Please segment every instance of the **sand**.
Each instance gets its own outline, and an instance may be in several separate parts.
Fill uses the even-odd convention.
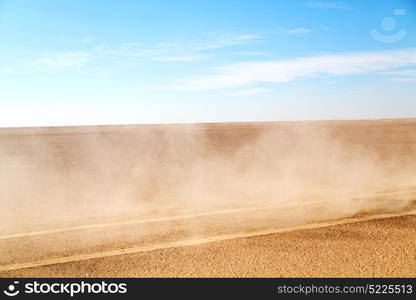
[[[260,277],[295,276],[415,276],[416,265],[415,220],[416,180],[414,168],[416,161],[416,119],[397,120],[250,123],[220,124],[166,125],[0,129],[0,207],[2,222],[0,228],[0,276],[65,276],[140,276],[193,276]]]
[[[157,250],[149,252],[103,258],[35,268],[24,269],[0,273],[1,277],[17,277],[21,276],[36,277],[184,277],[416,277],[416,251],[416,216],[403,217],[356,223],[317,229],[305,230],[209,243],[203,245]]]

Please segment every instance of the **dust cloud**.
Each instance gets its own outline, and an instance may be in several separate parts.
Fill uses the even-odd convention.
[[[79,224],[143,218],[147,216],[167,216],[239,208],[335,199],[336,217],[349,216],[373,209],[386,210],[398,210],[407,206],[411,199],[405,196],[393,202],[355,201],[356,196],[403,189],[416,186],[414,167],[416,160],[416,121],[375,121],[256,123],[182,125],[160,125],[19,129],[0,129],[0,203],[1,233],[12,233]],[[275,219],[283,217],[276,213]]]

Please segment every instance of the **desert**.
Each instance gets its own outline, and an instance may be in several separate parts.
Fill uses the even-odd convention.
[[[380,120],[265,122],[191,124],[95,126],[26,128],[0,128],[0,213],[0,277],[187,277],[332,277],[347,276],[384,277],[389,276],[414,277],[416,273],[415,213],[416,209],[416,119],[386,119]]]

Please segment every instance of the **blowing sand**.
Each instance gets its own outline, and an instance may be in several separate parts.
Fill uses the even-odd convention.
[[[2,221],[0,228],[0,276],[415,276],[416,264],[415,220],[414,215],[416,195],[416,120],[395,120],[212,124],[0,129],[0,210]]]

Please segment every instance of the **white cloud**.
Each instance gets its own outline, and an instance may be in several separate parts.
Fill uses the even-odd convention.
[[[189,78],[178,81],[174,89],[187,90],[211,90],[243,87],[251,84],[262,83],[281,83],[294,81],[302,78],[316,76],[323,74],[336,76],[343,75],[364,74],[373,72],[394,70],[396,68],[416,65],[416,49],[405,49],[407,50],[384,51],[364,52],[318,56],[276,61],[246,62],[233,64],[218,68],[207,74]]]
[[[343,2],[333,2],[315,1],[311,1],[306,4],[306,6],[310,8],[318,8],[331,9],[346,10],[350,10],[355,9],[347,5]]]
[[[266,94],[271,92],[274,90],[262,88],[250,87],[252,88],[248,88],[236,90],[226,93],[226,96],[235,97],[254,96],[252,95]]]
[[[108,51],[113,55],[120,56],[125,56],[133,59],[137,61],[146,61],[169,62],[190,62],[204,59],[212,55],[206,55],[200,54],[194,51],[185,51],[186,47],[182,48],[177,45],[169,44],[159,44],[152,48],[148,48],[144,47],[140,44],[136,43],[130,43],[128,44],[123,44],[120,48],[113,50]]]
[[[202,34],[197,38],[171,43],[162,42],[151,45],[146,45],[135,42],[122,44],[117,47],[107,48],[98,45],[87,50],[47,54],[41,57],[35,58],[26,66],[26,70],[31,72],[36,71],[58,72],[85,68],[91,61],[103,61],[116,58],[128,60],[129,63],[133,62],[191,62],[205,59],[214,56],[214,54],[207,54],[207,50],[215,50],[232,46],[249,44],[253,41],[262,38],[258,35],[252,34],[212,33],[208,33]],[[91,37],[86,37],[77,40],[87,44],[92,43],[95,39]],[[72,41],[68,38],[61,38],[62,41]]]
[[[83,38],[82,41],[84,43],[90,43],[94,41],[95,39],[91,37],[85,37],[87,38]]]
[[[384,74],[390,75],[393,77],[389,78],[393,81],[402,82],[416,82],[416,69],[410,69],[406,70],[402,70],[396,71],[384,72]]]
[[[306,34],[312,32],[312,30],[307,28],[301,28],[287,29],[279,26],[278,31],[285,34]]]
[[[200,60],[206,57],[207,56],[199,55],[186,55],[182,56],[157,56],[155,59],[155,60],[163,62],[187,62]]]
[[[66,36],[68,37],[59,37],[58,40],[62,42],[74,44],[85,43],[83,44],[91,43],[96,40],[94,39],[96,38],[87,36],[85,37],[70,37]]]
[[[253,56],[265,56],[270,54],[269,52],[261,51],[240,51],[242,52],[234,53],[238,55]]]
[[[156,49],[139,49],[133,50],[132,48],[132,51],[128,52],[126,52],[127,56],[139,58],[141,57],[142,58],[155,57],[160,56],[163,52],[163,51]],[[122,54],[124,53],[119,53]]]
[[[214,54],[207,54],[207,50],[215,50],[227,47],[248,44],[263,37],[255,34],[251,34],[219,33],[210,33],[202,34],[197,38],[190,38],[185,41],[156,43],[152,45],[146,45],[136,42],[124,43],[116,47],[109,48],[98,45],[87,50],[47,54],[41,57],[35,58],[24,68],[28,71],[51,71],[56,72],[85,68],[90,62],[99,60],[104,61],[107,59],[126,59],[129,63],[140,62],[191,62],[205,59],[214,56]],[[96,39],[91,37],[77,38],[76,41],[88,44],[92,43]],[[76,39],[70,38],[59,38],[63,41],[73,41]]]
[[[305,28],[298,28],[290,30],[289,29],[288,34],[303,34],[312,32],[312,30]]]
[[[261,36],[253,34],[216,34],[213,38],[212,33],[193,40],[191,39],[185,42],[165,43],[158,43],[150,46],[146,46],[140,43],[125,43],[118,48],[110,51],[113,55],[120,55],[130,57],[140,61],[147,60],[152,61],[169,62],[180,61],[187,62],[199,60],[212,56],[205,54],[207,51],[220,49],[233,46],[241,45],[245,45],[262,38]]]
[[[76,68],[82,68],[94,58],[90,53],[86,52],[76,51],[78,52],[69,52],[57,54],[54,54],[35,59],[34,64],[33,62],[33,67],[48,67],[57,69],[57,68],[61,69]]]
[[[391,78],[392,81],[401,82],[416,82],[416,77],[395,77]]]
[[[396,71],[384,72],[385,74],[399,76],[411,76],[415,75],[416,77],[416,69],[413,69],[409,70],[404,70]]]
[[[204,42],[196,42],[198,43],[191,48],[196,51],[201,51],[218,49],[233,46],[240,45],[244,45],[249,43],[255,40],[261,39],[261,36],[254,34],[241,34],[237,35],[233,34],[225,34],[213,40]]]

